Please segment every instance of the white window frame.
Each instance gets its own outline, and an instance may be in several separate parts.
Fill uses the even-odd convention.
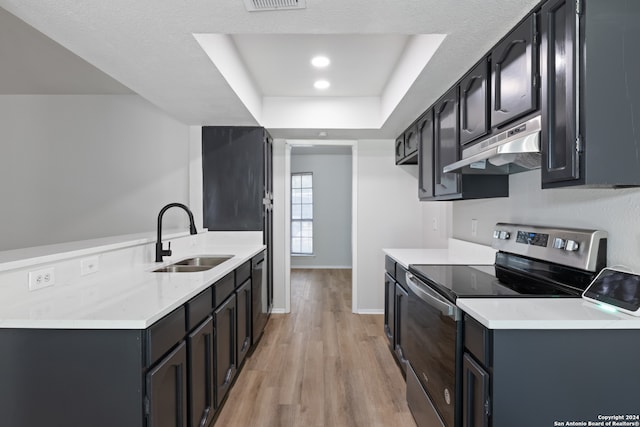
[[[314,256],[313,247],[313,172],[296,172],[291,174],[291,201],[290,205],[291,219],[291,256]],[[303,203],[301,198],[299,203],[295,203],[294,191],[310,190],[311,194],[311,203]],[[302,241],[308,239],[311,241],[310,251],[295,250],[296,247],[301,248]],[[310,186],[302,186],[303,177],[311,177],[311,182]],[[294,219],[294,207],[299,208],[300,214],[300,218]],[[294,186],[294,177],[300,177],[301,185],[298,187]],[[293,243],[300,238],[300,245]],[[304,232],[303,229],[306,226],[307,228]],[[299,230],[297,232],[293,230]]]

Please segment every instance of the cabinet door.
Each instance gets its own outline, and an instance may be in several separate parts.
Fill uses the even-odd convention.
[[[193,332],[188,335],[187,343],[188,347],[189,373],[189,425],[192,427],[207,427],[213,418],[214,412],[213,354],[213,344],[214,334],[213,319],[210,315],[206,320],[199,325]]]
[[[457,86],[449,90],[434,107],[434,130],[435,134],[434,149],[434,163],[436,166],[434,173],[434,192],[435,196],[449,195],[459,193],[459,174],[455,173],[442,173],[443,167],[458,160],[459,143],[458,98]]]
[[[465,353],[463,359],[463,427],[489,427],[490,404],[489,395],[489,374],[477,363],[473,359],[469,354]]]
[[[407,335],[407,324],[406,319],[408,307],[408,292],[404,290],[400,284],[396,283],[395,294],[395,353],[402,366],[405,367],[406,359],[403,344],[403,337]]]
[[[413,124],[405,133],[405,158],[410,156],[414,154],[418,149],[418,137],[417,124]]]
[[[236,296],[232,295],[214,312],[215,332],[215,371],[216,393],[216,407],[219,407],[229,389],[236,372]]]
[[[533,111],[537,108],[537,47],[536,43],[537,15],[533,13],[494,48],[491,55],[492,69],[492,100],[491,123],[492,127],[498,127],[509,122],[518,117]]]
[[[404,134],[402,134],[396,139],[395,144],[395,156],[396,164],[399,164],[400,162],[404,157],[404,151],[405,147],[404,142]]]
[[[541,169],[542,185],[550,183],[576,180],[580,178],[576,124],[576,96],[575,81],[576,66],[574,41],[577,22],[574,3],[563,0],[549,0],[541,9],[541,40],[542,100],[541,111],[544,125],[542,129],[542,164]]]
[[[384,278],[385,294],[384,326],[385,334],[391,347],[394,348],[395,344],[394,338],[395,324],[395,282],[393,278],[386,273]]]
[[[252,315],[251,306],[252,297],[251,292],[251,280],[246,280],[242,286],[236,290],[237,306],[237,366],[240,367],[244,359],[250,348],[252,340],[251,329],[251,319]]]
[[[470,71],[462,80],[459,85],[460,91],[460,145],[462,146],[488,133],[489,127],[489,118],[488,111],[489,107],[488,86],[488,71],[489,63],[486,57]]]
[[[187,353],[186,346],[183,342],[146,375],[146,385],[147,391],[146,404],[147,426],[154,427],[187,427]]]
[[[434,133],[433,110],[428,110],[419,120],[417,124],[419,148],[419,196],[420,200],[428,200],[434,196]]]

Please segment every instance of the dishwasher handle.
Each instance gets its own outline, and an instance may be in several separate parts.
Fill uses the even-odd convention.
[[[431,289],[426,285],[421,285],[417,283],[417,279],[411,273],[407,272],[406,275],[406,280],[409,287],[420,299],[440,311],[444,315],[451,318],[456,321],[462,320],[461,312],[456,305],[447,300]]]

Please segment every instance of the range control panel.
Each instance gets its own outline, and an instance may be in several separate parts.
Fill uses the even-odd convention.
[[[599,270],[606,259],[606,247],[607,233],[599,230],[574,229],[503,223],[497,223],[493,233],[493,248],[506,252],[518,254],[591,271]]]

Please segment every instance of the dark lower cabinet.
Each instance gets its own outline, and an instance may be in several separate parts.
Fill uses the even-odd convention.
[[[186,344],[183,342],[146,374],[146,385],[147,393],[145,407],[148,426],[159,427],[187,427],[187,353]]]
[[[394,348],[395,344],[395,340],[394,336],[395,332],[395,280],[387,273],[385,273],[384,281],[385,293],[384,325],[384,331],[390,346]]]
[[[214,315],[214,323],[216,332],[214,341],[215,357],[216,408],[221,405],[228,392],[237,370],[236,361],[236,297],[233,293],[228,299],[215,310]]]
[[[252,311],[251,307],[252,301],[252,294],[251,281],[247,279],[236,291],[237,313],[237,367],[241,366],[247,354],[251,347],[252,339],[252,329],[251,325],[252,315]]]
[[[406,329],[407,325],[404,319],[406,317],[408,308],[408,292],[402,287],[400,283],[396,283],[395,288],[395,344],[394,351],[398,360],[401,364],[401,367],[405,370],[405,365],[406,361],[404,348],[403,345],[403,337],[407,335]]]
[[[463,358],[463,427],[489,427],[490,404],[489,397],[489,374],[466,352]]]
[[[213,348],[214,334],[213,319],[210,315],[206,320],[199,325],[195,330],[188,335],[187,341],[189,361],[189,426],[194,427],[207,427],[213,418],[215,407],[213,373],[214,362],[213,357]]]
[[[640,381],[640,372],[637,368],[637,356],[640,351],[640,329],[488,329],[466,314],[464,324],[463,389],[462,419],[464,427],[554,426],[558,421],[599,422],[603,414],[631,414],[637,418],[640,398],[637,385]]]

